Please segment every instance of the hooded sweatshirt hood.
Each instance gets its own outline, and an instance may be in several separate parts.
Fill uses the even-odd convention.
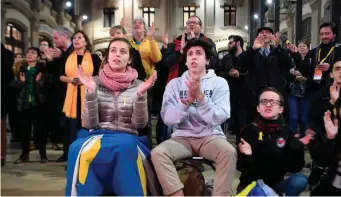
[[[189,76],[189,71],[186,71],[181,77],[173,79],[167,86],[164,94],[161,112],[161,116],[165,124],[173,128],[173,132],[172,137],[180,136],[181,137],[202,137],[214,135],[218,135],[225,136],[220,125],[227,120],[230,116],[229,86],[226,80],[217,76],[213,70],[208,70],[207,74],[201,78],[201,89],[205,99],[199,102],[196,99],[191,105],[186,105],[181,102],[181,99],[187,99],[187,88],[186,81]]]

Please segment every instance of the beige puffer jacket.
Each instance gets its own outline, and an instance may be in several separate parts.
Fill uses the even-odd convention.
[[[82,120],[85,128],[90,129],[105,129],[115,131],[121,131],[130,133],[137,134],[137,128],[144,128],[148,121],[148,111],[147,92],[138,97],[137,92],[138,86],[143,82],[139,80],[135,80],[127,89],[120,92],[118,96],[115,96],[113,92],[108,89],[100,84],[97,76],[95,79],[96,85],[96,90],[89,94],[86,90],[85,93],[84,108],[82,112]]]

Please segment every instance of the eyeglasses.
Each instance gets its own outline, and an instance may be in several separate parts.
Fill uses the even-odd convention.
[[[198,25],[200,23],[196,21],[187,21],[186,24],[189,25],[193,24],[194,25]]]
[[[260,99],[260,104],[264,106],[268,105],[269,102],[271,106],[281,105],[280,104],[282,103],[280,101],[276,100],[272,100],[262,99],[261,101]]]

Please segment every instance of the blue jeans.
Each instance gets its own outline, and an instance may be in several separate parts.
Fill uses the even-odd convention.
[[[291,174],[291,175],[288,179],[284,180],[276,185],[276,187],[275,185],[276,191],[280,191],[286,195],[287,196],[299,196],[305,189],[307,185],[307,177],[304,175],[300,173],[294,173],[296,174]]]
[[[308,118],[310,101],[310,97],[308,96],[302,97],[302,98],[289,95],[288,99],[289,109],[289,124],[295,133],[296,133],[298,124],[300,125],[300,133],[302,137],[305,133],[306,128],[307,130]]]

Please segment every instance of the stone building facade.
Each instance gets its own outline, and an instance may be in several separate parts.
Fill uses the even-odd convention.
[[[66,12],[64,8],[65,2],[62,0],[14,0],[1,0],[1,42],[9,49],[15,53],[25,53],[26,49],[32,46],[39,47],[39,40],[43,38],[53,41],[52,32],[53,28],[60,25],[66,27],[70,32],[74,32],[76,25],[72,21],[72,17],[68,14]]]
[[[249,14],[248,9],[248,0],[98,0],[94,1],[90,0],[84,0],[84,4],[80,4],[80,10],[90,14],[89,20],[83,23],[83,28],[93,42],[94,50],[102,49],[107,47],[110,40],[109,31],[111,26],[120,24],[121,19],[124,18],[126,22],[126,28],[129,36],[131,36],[133,19],[137,17],[144,17],[145,21],[150,24],[154,22],[156,29],[156,34],[155,38],[161,47],[163,33],[168,32],[170,41],[177,36],[182,34],[185,22],[190,15],[196,15],[200,17],[203,23],[203,32],[216,43],[217,50],[221,51],[227,48],[228,40],[229,35],[236,34],[241,35],[247,42],[248,32],[244,27],[248,25]]]

